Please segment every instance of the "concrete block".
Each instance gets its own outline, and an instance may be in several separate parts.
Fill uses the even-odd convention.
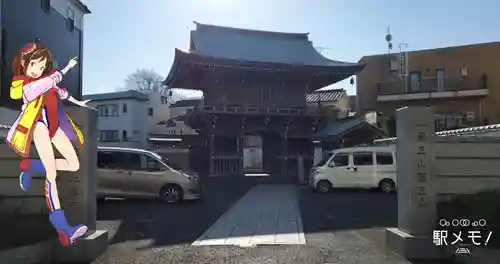
[[[427,237],[417,237],[400,230],[397,228],[386,228],[386,247],[389,249],[394,251],[403,257],[407,259],[424,260],[433,260],[446,259],[447,255],[445,254],[444,250],[433,244],[431,234]]]
[[[91,262],[97,258],[100,255],[106,251],[108,244],[108,232],[104,230],[96,230],[95,232],[85,237],[78,240],[77,243],[68,247],[64,247],[60,244],[58,240],[54,240],[53,252],[54,252],[53,258],[55,262],[70,263],[84,263]]]

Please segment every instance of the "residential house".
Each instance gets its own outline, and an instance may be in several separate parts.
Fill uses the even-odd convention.
[[[357,145],[370,144],[375,140],[387,137],[387,134],[376,126],[367,121],[365,116],[348,116],[350,117],[341,118],[328,122],[325,127],[312,135],[314,142],[315,153],[314,158],[316,163],[323,158],[323,153],[326,151],[342,148],[352,147]]]
[[[171,118],[170,107],[171,104],[169,100],[169,96],[164,92],[166,91],[163,91],[159,92],[149,92],[145,93],[149,96],[149,102],[150,104],[148,108],[148,112],[152,112],[153,119],[154,123],[155,124],[159,122],[164,122],[169,119]]]
[[[66,88],[74,98],[80,99],[82,95],[83,53],[83,23],[84,15],[91,13],[85,4],[78,0],[46,0],[10,1],[1,1],[0,16],[1,39],[0,44],[0,124],[11,125],[18,115],[21,105],[20,101],[11,99],[9,90],[12,77],[12,71],[11,66],[13,57],[26,42],[32,42],[39,38],[39,43],[50,48],[53,56],[55,69],[65,66],[71,58],[78,56],[79,64],[64,76],[61,86]]]
[[[150,99],[148,94],[132,90],[118,92],[97,94],[85,95],[82,97],[86,100],[92,100],[88,105],[98,110],[98,125],[99,133],[98,138],[100,146],[117,146],[124,147],[147,148],[148,139],[148,133],[154,122],[154,110],[150,103]]]
[[[311,93],[307,94],[305,99],[309,110],[313,113],[319,113],[323,114],[328,117],[334,119],[348,116],[349,109],[348,98],[347,94],[345,89],[331,89],[329,90],[325,90],[315,91]]]
[[[188,111],[195,108],[196,107],[200,106],[202,102],[202,99],[196,98],[192,99],[187,99],[179,100],[170,105],[170,113],[171,111],[170,117],[173,118],[185,115]]]
[[[360,61],[366,67],[357,75],[357,107],[359,112],[365,113],[370,111],[381,113],[388,121],[391,134],[395,134],[395,123],[394,114],[396,109],[406,106],[420,105],[433,107],[435,113],[435,125],[437,131],[489,124],[500,123],[500,89],[500,77],[498,73],[500,69],[500,42],[495,42],[426,50],[412,51],[401,54],[382,54],[362,57]]]

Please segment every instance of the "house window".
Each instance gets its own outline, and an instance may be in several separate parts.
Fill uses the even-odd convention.
[[[460,112],[451,112],[447,113],[441,113],[435,114],[435,130],[438,131],[457,129],[466,127],[477,126],[474,112],[468,112],[464,113]]]
[[[103,117],[118,116],[118,104],[106,104],[102,105],[97,105],[96,108],[98,112],[98,117]]]
[[[128,137],[127,132],[128,131],[124,130],[122,132],[122,141],[126,142],[127,140],[128,142]]]
[[[148,108],[148,114],[149,116],[153,116],[153,108],[149,107],[151,108]]]
[[[409,88],[411,92],[420,91],[421,89],[421,73],[419,72],[412,72],[410,73],[409,84]]]
[[[74,10],[73,10],[70,8],[68,8],[67,11],[67,26],[69,31],[72,32],[74,31],[75,24],[74,15]]]
[[[125,115],[127,113],[128,109],[127,108],[127,104],[123,104],[122,109],[122,111]]]
[[[445,90],[445,76],[446,78],[445,70],[443,69],[437,69],[436,72],[436,81],[437,89],[438,91],[442,91]]]
[[[41,0],[41,6],[44,11],[49,12],[50,12],[51,8],[51,1],[49,0]]]
[[[99,140],[102,142],[117,142],[118,140],[118,130],[101,130]]]

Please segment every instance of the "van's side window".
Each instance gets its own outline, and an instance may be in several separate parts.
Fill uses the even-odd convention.
[[[329,167],[339,167],[348,166],[349,164],[349,153],[337,153],[331,160],[329,163]]]
[[[103,152],[99,151],[97,157],[97,164],[98,168],[107,169],[123,169],[123,162],[122,164],[123,158],[123,153],[119,152]]]
[[[124,158],[126,166],[126,169],[133,170],[143,170],[141,162],[141,154],[129,152],[125,152],[127,153],[124,153]]]
[[[125,155],[126,157],[127,169],[141,171],[154,171],[165,170],[164,166],[162,166],[159,162],[148,155],[144,154],[134,153],[126,153]]]
[[[373,165],[373,153],[371,152],[355,152],[353,155],[353,162],[355,166],[360,166]]]
[[[392,165],[393,163],[393,158],[392,153],[388,152],[377,152],[376,155],[376,160],[378,165]]]
[[[166,169],[165,166],[160,163],[160,162],[148,155],[142,155],[143,161],[143,166],[145,163],[145,168],[149,171],[163,171]]]

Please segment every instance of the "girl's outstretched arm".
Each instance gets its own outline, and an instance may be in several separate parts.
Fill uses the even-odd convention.
[[[31,101],[35,99],[50,89],[57,86],[57,84],[61,82],[62,80],[62,74],[57,71],[52,74],[51,75],[36,81],[26,84],[23,89],[23,94],[25,98],[29,101]]]
[[[67,100],[79,106],[84,107],[95,110],[97,110],[93,108],[88,106],[87,103],[91,100],[88,100],[80,101],[76,99],[71,96],[69,96]]]
[[[70,96],[68,91],[67,90],[67,89],[56,86],[53,88],[55,88],[59,95],[59,97],[63,100],[65,100],[70,99],[68,98],[72,96]]]

